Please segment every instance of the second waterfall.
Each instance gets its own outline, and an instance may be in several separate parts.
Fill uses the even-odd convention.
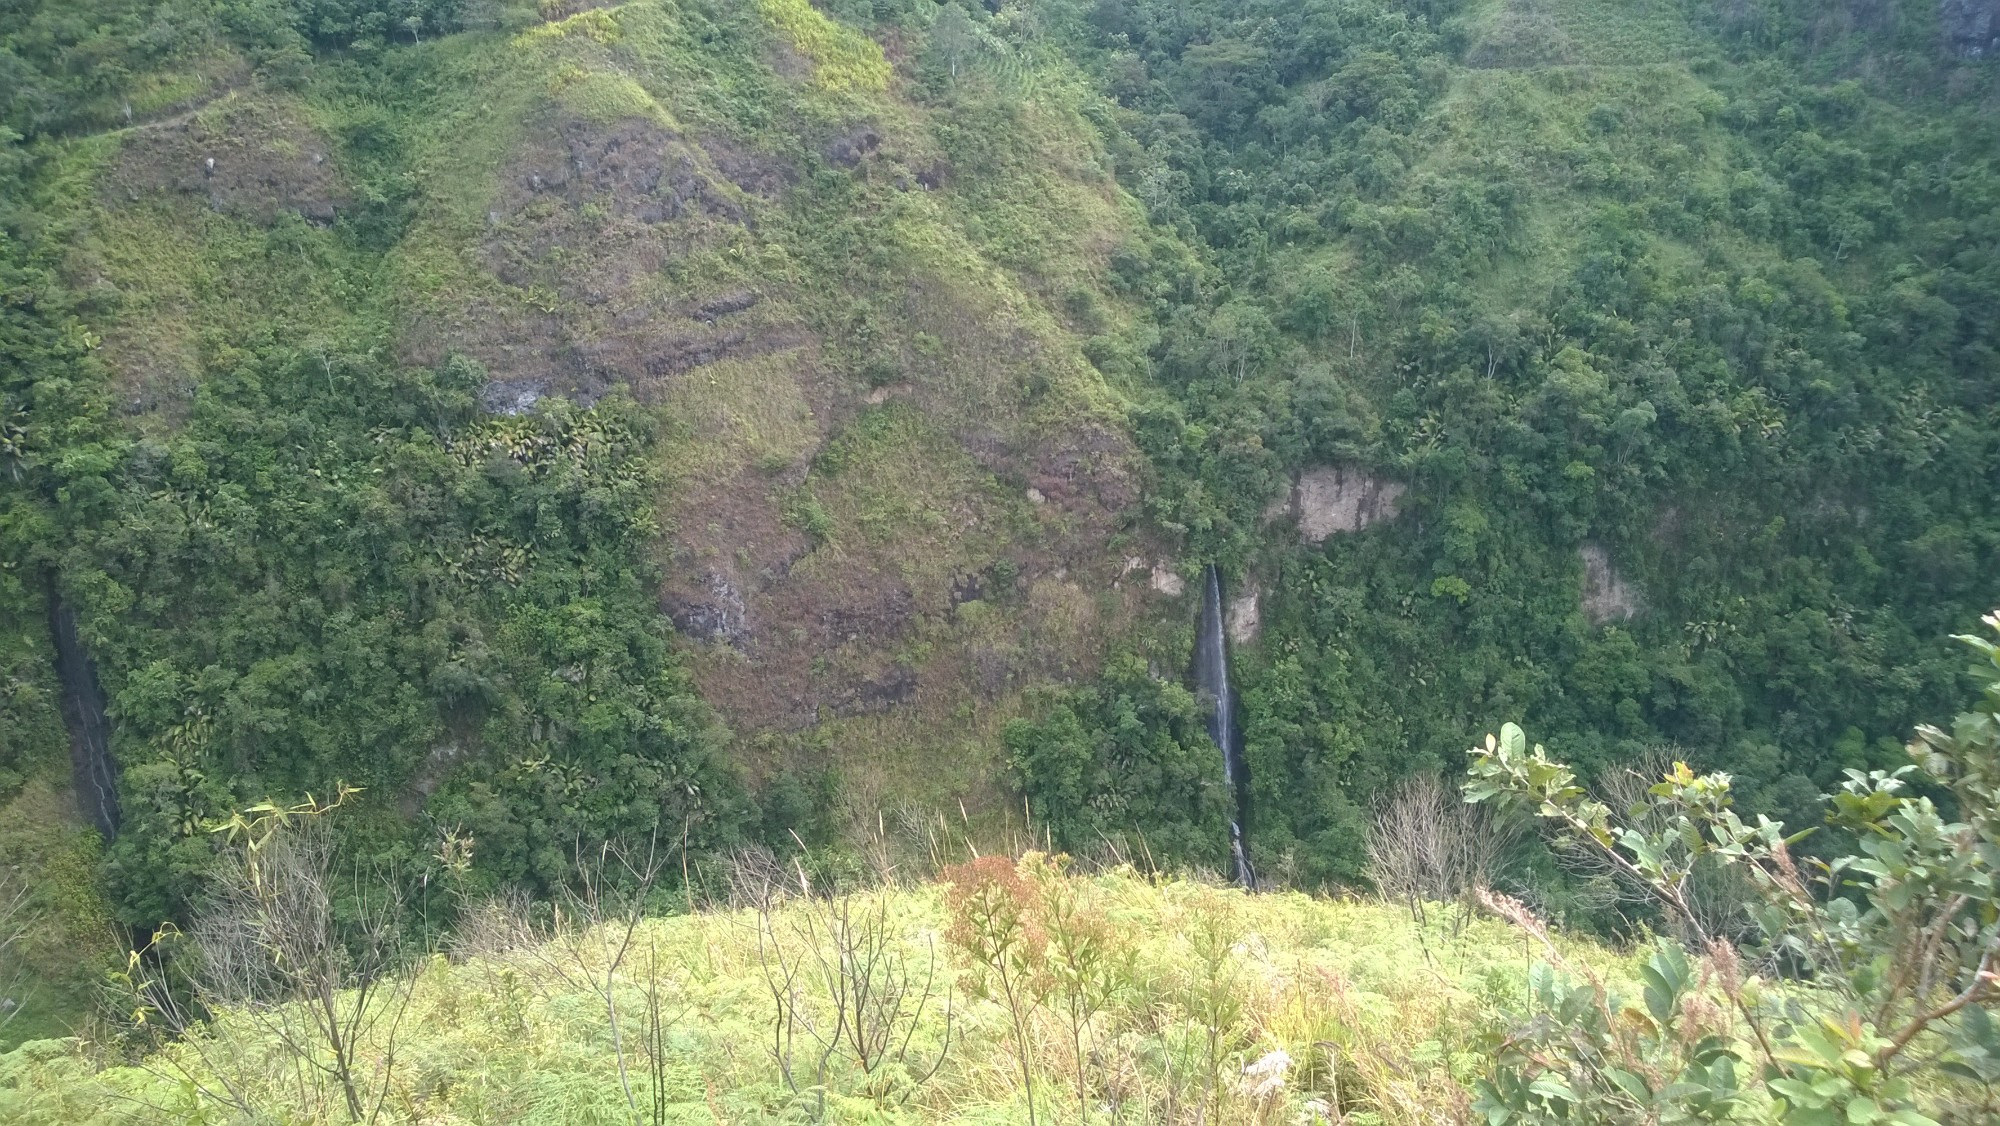
[[[1242,760],[1242,736],[1236,713],[1236,698],[1230,678],[1221,583],[1218,569],[1212,564],[1206,568],[1204,598],[1195,649],[1194,676],[1198,696],[1208,715],[1208,731],[1222,754],[1224,784],[1228,792],[1229,842],[1234,879],[1246,888],[1255,886],[1255,877],[1247,856],[1243,827],[1245,773]]]

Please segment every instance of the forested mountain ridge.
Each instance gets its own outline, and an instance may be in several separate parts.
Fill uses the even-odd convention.
[[[1978,3],[1432,2],[653,2],[618,5],[299,0],[20,5],[0,19],[6,491],[0,606],[10,690],[0,707],[13,857],[64,857],[62,950],[110,914],[144,927],[185,909],[214,854],[205,825],[263,797],[364,784],[345,821],[354,845],[422,871],[439,832],[465,833],[485,888],[561,881],[572,842],[669,830],[698,852],[754,839],[837,858],[852,826],[1028,811],[1055,844],[1141,839],[1160,862],[1221,864],[1227,802],[1185,669],[1198,568],[1219,561],[1234,584],[1254,855],[1264,871],[1307,885],[1359,879],[1365,810],[1397,778],[1455,764],[1469,733],[1519,715],[1590,772],[1671,746],[1694,762],[1730,767],[1752,809],[1796,816],[1847,767],[1883,766],[1917,717],[1950,711],[1962,687],[1943,637],[2000,599],[1995,313],[2000,307],[2000,199],[1990,7]],[[67,767],[49,599],[73,612],[111,708],[121,824],[108,846],[47,829]]]
[[[1141,442],[1168,471],[1151,504],[1201,555],[1228,560],[1264,590],[1263,635],[1244,678],[1254,840],[1265,864],[1315,878],[1352,876],[1368,794],[1415,766],[1452,763],[1463,732],[1523,710],[1561,734],[1552,740],[1592,769],[1661,748],[1733,770],[1755,808],[1791,819],[1846,766],[1889,764],[1898,725],[1951,697],[1958,669],[1932,637],[1993,595],[1995,200],[1991,65],[1941,45],[1930,5],[1488,4],[1449,10],[1228,6],[1202,11],[1134,3],[1099,5],[1093,18],[1129,131],[1150,162],[1128,175],[1156,218],[1210,248],[1222,276],[1211,299],[1161,311],[1155,372],[1177,404],[1135,421]],[[1268,504],[1303,467],[1358,462],[1407,487],[1399,521],[1317,547],[1268,530]]]

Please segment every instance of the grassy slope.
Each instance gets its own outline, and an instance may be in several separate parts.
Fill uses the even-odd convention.
[[[118,965],[119,938],[97,882],[102,847],[98,835],[73,807],[66,761],[38,763],[27,781],[0,805],[0,867],[9,877],[4,886],[10,893],[19,880],[30,885],[17,920],[27,923],[20,941],[0,953],[0,975],[14,1008],[0,1026],[0,1046],[73,1033],[98,1003],[106,974]]]
[[[1207,1085],[1206,1027],[1220,1026],[1214,1121],[1294,1122],[1308,1099],[1328,1100],[1356,1122],[1418,1123],[1444,1120],[1482,1064],[1477,1039],[1525,1004],[1531,951],[1521,932],[1481,919],[1454,933],[1443,908],[1418,927],[1406,911],[1375,902],[1242,893],[1188,882],[1150,884],[1127,873],[1088,878],[1040,876],[1045,894],[1066,896],[1112,927],[1114,954],[1129,956],[1122,989],[1091,1026],[1093,1085],[1124,1092],[1126,1119],[1184,1118]],[[493,948],[456,963],[439,958],[420,973],[398,1051],[389,1105],[396,1117],[437,1123],[626,1121],[605,1009],[581,984],[572,948],[600,968],[606,947],[598,936],[572,946]],[[619,976],[618,1006],[629,1037],[645,1007],[644,982],[655,979],[669,1027],[664,1075],[670,1121],[777,1121],[800,1102],[785,1089],[769,1051],[773,1008],[758,951],[756,912],[722,912],[645,922]],[[961,986],[953,996],[950,1050],[935,1079],[916,1089],[892,1079],[872,1098],[850,1064],[835,1063],[828,1082],[832,1115],[841,1121],[1026,1121],[1006,1010],[994,1000],[968,997]],[[206,1066],[186,1047],[134,1066],[98,1071],[72,1048],[50,1042],[0,1058],[0,1117],[19,1122],[129,1122],[197,1113],[173,1069]],[[857,903],[885,907],[898,951],[922,975],[928,949],[941,951],[940,984],[969,967],[943,937],[950,925],[944,892],[934,885],[858,896]],[[302,1109],[269,1043],[225,1031],[204,1052],[252,1090],[256,1104],[280,1116]],[[1043,1008],[1031,1021],[1042,1121],[1077,1121],[1069,1034],[1055,1010]],[[1616,993],[1631,974],[1625,956],[1582,943],[1565,943],[1565,960],[1607,975]],[[1295,1061],[1280,1092],[1257,1098],[1242,1066],[1281,1048]],[[945,1042],[944,1006],[932,1003],[912,1038],[912,1058],[927,1062]],[[795,902],[775,911],[770,929],[797,955],[809,912]],[[633,1075],[642,1108],[648,1100],[642,1064]]]

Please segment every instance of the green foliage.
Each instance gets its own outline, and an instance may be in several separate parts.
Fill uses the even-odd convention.
[[[1221,754],[1206,732],[1204,716],[1192,693],[1177,683],[1152,675],[1143,659],[1127,653],[1111,658],[1096,685],[1055,694],[1039,719],[1013,720],[1003,732],[1008,755],[1037,822],[1045,824],[1060,847],[1085,852],[1105,841],[1123,841],[1128,855],[1146,854],[1162,865],[1201,863],[1220,867],[1230,799],[1221,784]]]
[[[136,446],[112,483],[116,520],[79,530],[65,570],[113,685],[128,821],[112,860],[128,919],[164,918],[188,895],[208,852],[190,828],[264,792],[299,792],[346,779],[389,794],[417,784],[436,748],[490,757],[499,768],[438,790],[431,816],[473,834],[482,870],[495,879],[558,880],[568,865],[556,854],[577,836],[647,832],[657,821],[729,833],[733,807],[701,709],[676,679],[664,634],[648,607],[652,421],[614,398],[585,411],[556,406],[533,416],[475,419],[471,402],[482,373],[461,361],[434,372],[389,372],[362,353],[304,352],[267,342],[203,383],[185,427],[168,441]]]
[[[455,29],[464,0],[286,0],[285,5],[298,29],[314,42],[332,46],[379,45],[400,39],[417,43],[426,34],[439,34]]]
[[[112,858],[131,919],[174,909],[210,859],[186,826],[262,793],[299,793],[351,774],[388,824],[395,794],[473,835],[483,880],[552,880],[569,837],[745,821],[712,725],[670,656],[647,564],[664,495],[649,467],[678,458],[704,472],[746,448],[774,480],[808,459],[827,418],[775,360],[717,393],[727,432],[661,438],[629,403],[503,421],[477,415],[470,369],[410,370],[405,323],[530,294],[539,316],[569,315],[553,290],[513,293],[468,263],[490,201],[489,175],[544,98],[587,116],[670,116],[687,145],[768,155],[755,233],[666,262],[646,299],[739,285],[819,337],[827,364],[914,403],[908,434],[957,438],[997,426],[1006,456],[1123,413],[1151,471],[1131,512],[1190,557],[1264,583],[1264,640],[1239,657],[1258,866],[1315,884],[1359,881],[1365,809],[1403,774],[1455,763],[1463,729],[1517,715],[1562,743],[1585,780],[1665,743],[1702,768],[1729,762],[1744,810],[1793,820],[1848,771],[1886,769],[1885,740],[1949,698],[1953,667],[1928,641],[1989,599],[2000,550],[1992,308],[2000,299],[2000,145],[1976,97],[1993,64],[1939,53],[1935,6],[1904,0],[1841,13],[1789,0],[1730,5],[1339,0],[1059,0],[1027,6],[882,0],[645,3],[592,11],[436,0],[98,0],[14,5],[0,18],[0,475],[0,671],[21,688],[0,705],[6,748],[49,744],[51,714],[13,653],[35,651],[44,573],[82,610],[117,706],[135,828]],[[1176,668],[1111,661],[1099,683],[1051,695],[1004,740],[1032,806],[1071,846],[1141,837],[1162,862],[1214,860],[1226,801]],[[144,283],[92,282],[115,152],[229,91],[233,102],[277,97],[326,138],[353,196],[328,228],[288,218],[263,231],[187,204],[147,221],[199,229],[192,258],[148,262]],[[775,504],[816,547],[877,550],[942,521],[936,457],[843,486],[838,437]],[[1302,468],[1328,463],[1406,485],[1402,519],[1312,548],[1263,514]],[[190,356],[185,417],[115,418],[103,331],[157,317]],[[1645,599],[1632,618],[1595,621],[1578,610],[1583,545],[1598,546]],[[1029,331],[1042,316],[1088,338],[1070,352],[948,340],[951,320]],[[603,457],[514,456],[493,443],[564,442],[604,426]],[[866,123],[882,149],[850,170],[824,144]],[[994,567],[1005,534],[910,570]],[[953,503],[998,480],[979,464]],[[382,849],[424,851],[399,827]],[[468,754],[488,766],[439,783]]]
[[[1748,823],[1734,811],[1728,774],[1697,775],[1679,763],[1632,811],[1621,813],[1590,797],[1570,771],[1511,725],[1472,753],[1467,801],[1519,801],[1700,930],[1704,922],[1690,902],[1689,880],[1697,858],[1713,857],[1745,873],[1754,896],[1745,908],[1756,934],[1745,950],[1759,965],[1786,969],[1811,985],[1743,976],[1730,933],[1707,933],[1707,953],[1724,994],[1748,1028],[1736,1045],[1720,1042],[1687,1058],[1707,1071],[1674,1097],[1681,1113],[1703,1117],[1728,1107],[1712,1065],[1728,1051],[1758,1066],[1779,1118],[1787,1122],[1925,1122],[1991,1115],[1995,1102],[1990,1009],[2000,993],[2000,805],[1991,779],[2000,754],[2000,647],[1984,637],[1960,638],[1980,654],[1984,697],[1947,732],[1923,726],[1909,747],[1916,764],[1893,771],[1852,771],[1826,804],[1825,824],[1854,844],[1854,851],[1799,862],[1781,823],[1762,817]],[[1590,1007],[1564,1003],[1551,1008],[1564,1042],[1549,1054],[1502,1054],[1496,1080],[1482,1089],[1482,1101],[1495,1122],[1593,1098],[1618,1099],[1628,1086],[1616,1071],[1599,1068],[1584,1091],[1563,1070],[1589,1063],[1604,1034]],[[1646,1005],[1654,1021],[1667,1025],[1688,977],[1684,962],[1655,964],[1647,976]],[[1951,794],[1952,815],[1911,786],[1917,771]],[[1985,620],[2000,635],[2000,613]]]
[[[853,89],[865,91],[881,90],[888,81],[890,69],[879,47],[851,29],[824,16],[804,0],[758,0],[758,7],[764,18],[786,35],[796,47],[815,62],[815,80],[823,87],[836,91]]]
[[[1543,963],[1530,972],[1531,1011],[1526,1026],[1498,1040],[1491,1074],[1476,1081],[1473,1110],[1492,1126],[1520,1122],[1649,1122],[1674,1123],[1730,1121],[1747,1108],[1737,1075],[1738,1060],[1730,1041],[1687,1019],[1687,1002],[1700,994],[1693,966],[1682,950],[1662,942],[1641,966],[1643,1008],[1607,992],[1602,982],[1576,983]]]
[[[222,50],[241,49],[265,77],[281,85],[297,86],[313,65],[310,50],[355,48],[369,53],[395,43],[411,44],[458,28],[465,0],[199,0],[179,4],[150,0],[95,0],[86,5],[30,0],[0,12],[0,127],[29,137],[124,124],[204,98],[211,65]]]
[[[30,137],[83,124],[109,122],[129,104],[130,86],[147,71],[199,51],[214,27],[202,13],[166,8],[155,0],[116,0],[82,9],[68,3],[33,1],[9,6],[0,16],[0,128]],[[0,144],[11,140],[0,132]]]
[[[1108,434],[1113,411],[1084,401],[1096,380],[1032,290],[983,256],[989,245],[1087,292],[1085,229],[1131,225],[1095,171],[1049,170],[1048,150],[1085,165],[1095,157],[1088,125],[1065,116],[1078,91],[1028,107],[996,87],[954,91],[974,128],[887,92],[889,63],[866,29],[927,27],[933,4],[466,4],[467,33],[445,37],[455,5],[217,0],[193,4],[27,5],[0,27],[53,109],[8,118],[6,270],[34,271],[32,291],[7,277],[8,337],[3,472],[33,486],[8,494],[7,557],[22,564],[0,615],[34,653],[44,568],[80,613],[114,709],[131,818],[109,861],[124,916],[142,924],[182,909],[214,860],[193,825],[257,797],[318,792],[343,777],[366,788],[348,843],[423,868],[439,832],[472,842],[476,886],[557,881],[574,844],[652,828],[714,847],[746,824],[834,848],[831,770],[776,788],[763,817],[744,807],[717,726],[673,655],[654,566],[700,538],[699,523],[660,533],[690,506],[711,504],[740,455],[774,480],[772,511],[830,551],[800,567],[824,602],[837,566],[903,572],[924,607],[936,585],[1037,552],[1022,486],[966,455],[960,434],[995,426],[1021,466],[1087,406]],[[697,292],[751,292],[750,344],[699,379],[653,381],[645,410],[619,398],[495,419],[475,405],[484,374],[440,356],[472,319],[470,351],[531,320],[594,317],[568,264],[517,288],[482,254],[542,246],[519,228],[548,221],[570,242],[625,219],[610,197],[572,208],[547,200],[496,229],[488,217],[507,162],[533,159],[549,113],[668,126],[710,201],[617,271],[648,308]],[[189,170],[174,138],[204,132],[277,169],[312,158],[318,203],[305,219],[268,180],[226,187],[249,212],[152,179]],[[849,417],[827,405],[851,372],[868,370],[917,403]],[[997,719],[964,734],[965,763],[938,787],[990,786]],[[54,730],[27,691],[1,713],[8,753]],[[1036,344],[1035,421],[1017,400],[1015,335]],[[130,58],[85,94],[65,58]],[[953,708],[929,701],[900,742],[926,747]],[[1099,640],[1075,629],[1032,654],[1065,660]],[[954,170],[993,198],[950,203]],[[831,435],[826,469],[790,476]],[[803,366],[795,346],[816,338],[826,367]],[[1100,308],[1095,328],[1118,330],[1129,311]],[[1004,629],[1027,614],[1020,598],[996,612]],[[971,314],[954,307],[960,291],[987,303]],[[960,538],[959,508],[981,532]]]
[[[11,242],[6,398],[21,419],[5,522],[9,582],[53,568],[80,616],[116,711],[127,823],[109,858],[122,917],[143,926],[179,911],[212,858],[197,825],[264,793],[305,792],[348,778],[383,796],[440,786],[433,773],[467,754],[488,756],[497,768],[435,794],[432,814],[479,840],[482,879],[553,881],[568,869],[558,853],[577,839],[646,832],[664,822],[699,839],[729,839],[741,814],[706,713],[679,679],[651,598],[654,418],[619,399],[514,418],[478,418],[473,400],[484,374],[461,360],[431,372],[397,368],[367,327],[301,347],[266,325],[219,352],[175,433],[136,440],[106,423],[102,371],[61,287]],[[360,823],[386,853],[425,847],[377,821]]]
[[[1159,239],[1121,248],[1111,268],[1158,328],[1148,359],[1163,394],[1134,411],[1134,434],[1161,474],[1147,511],[1191,555],[1262,577],[1265,637],[1241,665],[1259,867],[1351,880],[1362,809],[1402,772],[1454,761],[1463,726],[1521,715],[1570,749],[1585,778],[1664,743],[1700,765],[1733,764],[1741,800],[1761,813],[1790,815],[1847,769],[1885,766],[1879,746],[1949,700],[1953,665],[1932,642],[1991,599],[2000,533],[1987,497],[2000,475],[1991,384],[2000,239],[2000,132],[1969,90],[1990,88],[1993,64],[1940,50],[1936,4],[1890,3],[1851,11],[1813,4],[1402,4],[1103,0],[1071,31],[1120,105],[1120,181],[1194,253],[1190,264]],[[1401,520],[1313,548],[1262,515],[1300,468],[1331,462],[1407,485]],[[1593,621],[1578,614],[1579,546],[1597,544],[1644,599],[1631,620]],[[1823,753],[1849,727],[1862,735],[1854,762]]]
[[[0,905],[0,945],[5,945],[0,988],[12,1003],[0,1017],[0,1046],[68,1034],[85,1022],[101,1000],[105,975],[124,953],[99,879],[104,845],[95,828],[77,821],[71,811],[67,764],[58,760],[33,764],[28,781],[0,805]]]

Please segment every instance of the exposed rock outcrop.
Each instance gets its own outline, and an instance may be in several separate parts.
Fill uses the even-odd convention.
[[[685,635],[705,641],[740,646],[750,637],[746,625],[746,604],[742,592],[725,576],[710,572],[704,576],[702,592],[698,595],[678,595],[670,590],[665,599],[665,609],[678,630]]]
[[[1261,586],[1254,577],[1246,577],[1236,597],[1229,600],[1226,611],[1226,628],[1231,644],[1241,647],[1255,642],[1261,631]]]
[[[1962,58],[1984,58],[2000,52],[2000,0],[1941,0],[1939,11],[1941,29],[1947,52]]]
[[[1281,498],[1264,512],[1268,522],[1289,516],[1295,520],[1303,540],[1316,545],[1336,533],[1359,531],[1373,524],[1394,518],[1399,512],[1399,499],[1406,489],[1403,484],[1372,476],[1353,467],[1315,467],[1302,472],[1287,498]]]
[[[1581,606],[1587,618],[1595,625],[1631,619],[1643,609],[1643,601],[1637,588],[1616,572],[1604,547],[1596,544],[1584,544],[1580,550],[1584,571]]]
[[[528,204],[535,196],[553,195],[571,206],[595,205],[649,224],[675,219],[693,208],[734,221],[744,219],[743,208],[703,170],[700,151],[672,132],[648,121],[630,120],[607,127],[571,120],[556,125],[559,142],[537,149],[517,175],[516,207]]]

